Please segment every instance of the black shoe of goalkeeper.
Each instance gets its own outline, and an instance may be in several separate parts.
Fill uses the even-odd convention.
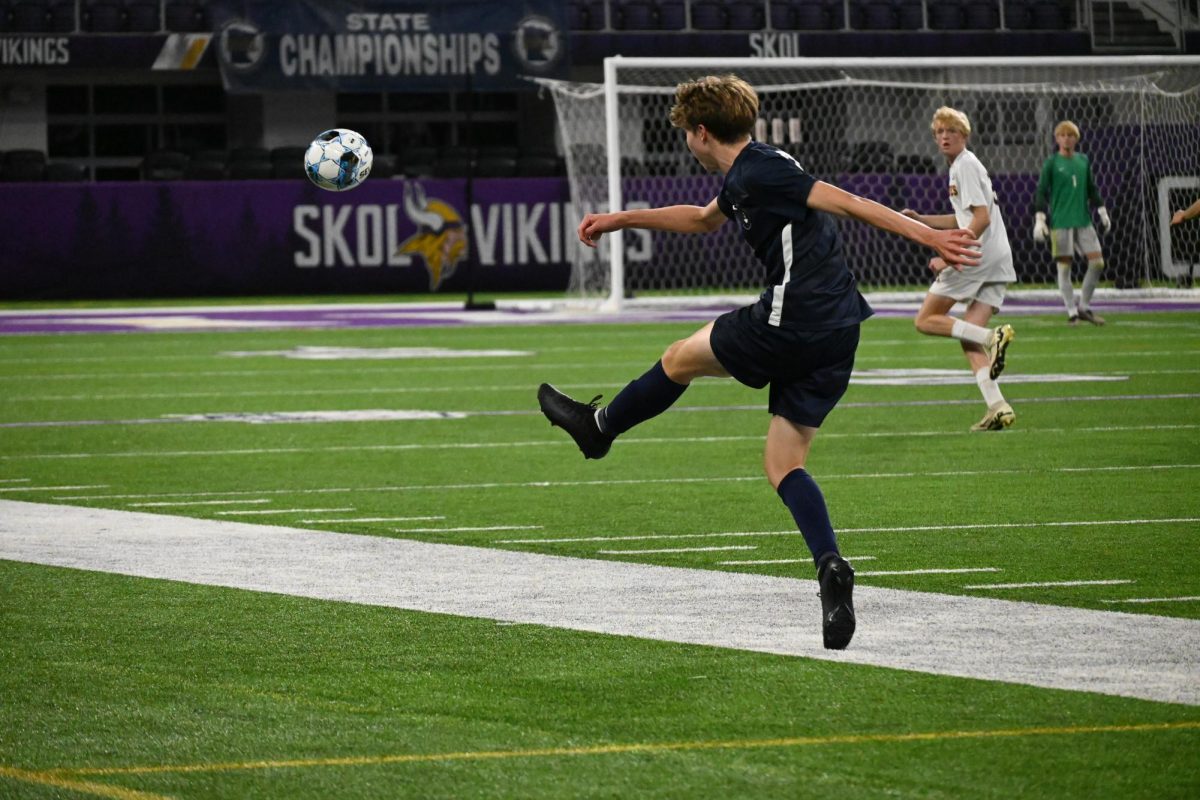
[[[854,577],[854,571],[849,562],[839,556],[832,556],[823,560],[818,570],[818,578],[822,608],[822,621],[824,648],[838,650],[847,648],[855,631],[856,623],[852,600]]]
[[[541,410],[553,426],[561,427],[570,435],[587,459],[600,459],[607,454],[615,437],[607,435],[601,432],[595,419],[595,415],[600,395],[587,404],[576,401],[548,384],[542,384],[538,391],[538,399]]]

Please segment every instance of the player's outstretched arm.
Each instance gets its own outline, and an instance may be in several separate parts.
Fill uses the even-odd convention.
[[[809,193],[807,204],[810,208],[856,219],[881,229],[892,232],[935,250],[948,265],[973,266],[979,264],[979,249],[981,244],[970,230],[962,229],[940,230],[931,227],[875,202],[840,189],[830,184],[817,181]]]
[[[918,221],[933,228],[942,229],[954,229],[958,227],[956,217],[952,214],[938,214],[924,215],[906,207],[900,213],[907,217]]]
[[[1170,224],[1177,225],[1186,220],[1200,216],[1200,200],[1197,200],[1185,209],[1177,210],[1172,216]]]
[[[652,209],[635,209],[606,213],[592,213],[585,216],[578,227],[577,232],[580,241],[591,247],[596,247],[601,234],[629,228],[638,228],[685,233],[703,233],[713,231],[723,223],[725,219],[715,199],[706,206],[677,205]]]

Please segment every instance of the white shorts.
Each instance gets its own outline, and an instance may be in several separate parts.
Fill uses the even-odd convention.
[[[1050,242],[1052,255],[1055,259],[1068,258],[1075,254],[1083,256],[1090,253],[1101,253],[1099,238],[1093,225],[1089,225],[1085,227],[1052,229]]]
[[[987,281],[972,277],[969,266],[960,272],[953,269],[946,269],[941,272],[931,286],[929,293],[950,298],[958,302],[978,301],[990,305],[999,311],[1006,296],[1007,282]]]

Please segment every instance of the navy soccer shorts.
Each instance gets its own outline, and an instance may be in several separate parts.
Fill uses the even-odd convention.
[[[756,389],[770,385],[768,409],[771,413],[805,426],[818,427],[844,394],[849,384],[860,333],[859,324],[827,331],[795,331],[768,325],[753,305],[720,315],[715,321],[709,341],[717,359],[729,374],[741,383]]]

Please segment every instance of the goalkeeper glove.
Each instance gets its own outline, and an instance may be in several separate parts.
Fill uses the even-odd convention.
[[[1033,232],[1033,237],[1035,241],[1040,243],[1045,241],[1049,234],[1049,229],[1046,220],[1046,214],[1043,212],[1037,212],[1035,216],[1035,222]]]
[[[1111,221],[1107,210],[1104,206],[1100,206],[1097,210],[1097,214],[1100,220],[1103,232],[1106,234],[1111,230]]]

